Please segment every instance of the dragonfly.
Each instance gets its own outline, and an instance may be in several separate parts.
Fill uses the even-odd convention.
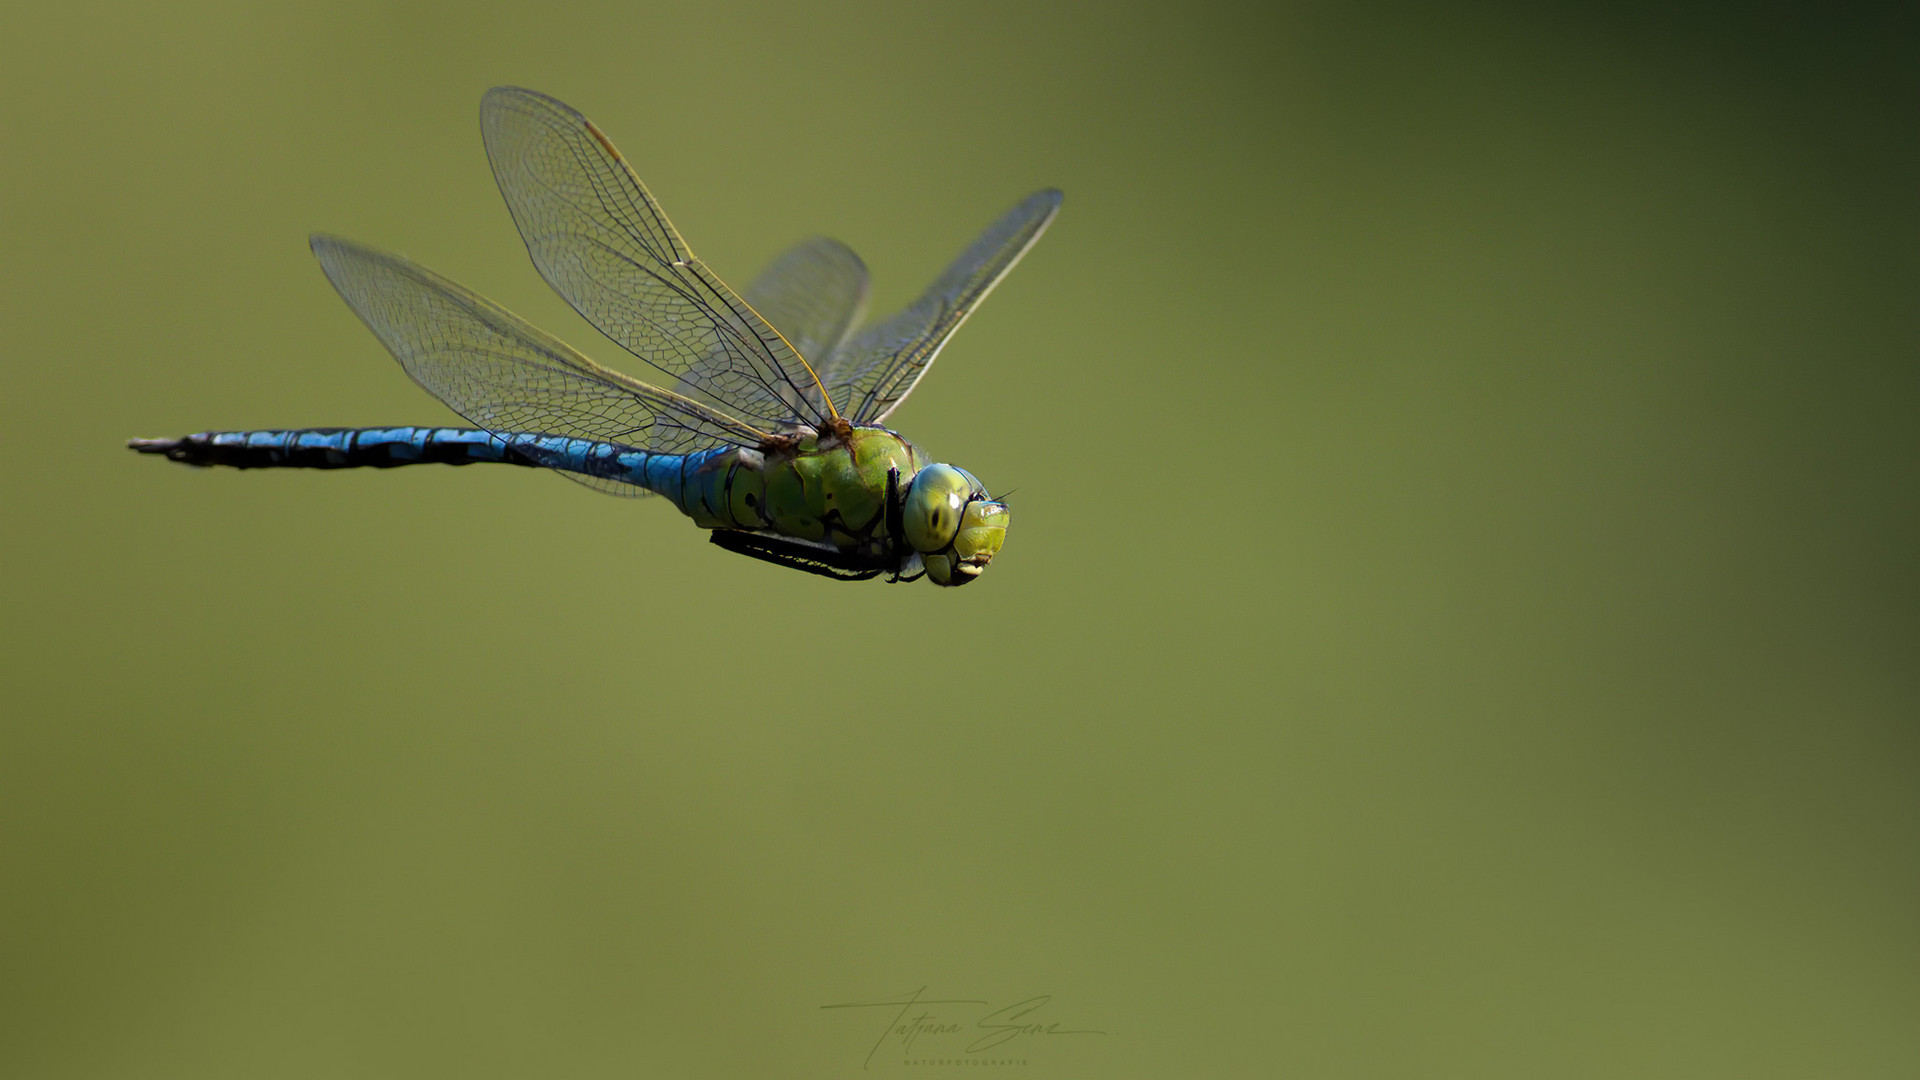
[[[865,323],[869,275],[860,257],[838,241],[816,236],[786,251],[740,295],[699,260],[611,140],[579,111],[534,90],[500,86],[484,95],[480,112],[485,148],[498,185],[540,276],[591,324],[662,377],[651,383],[605,367],[483,296],[400,256],[326,234],[311,236],[310,247],[333,287],[413,380],[474,426],[221,431],[128,442],[132,450],[195,466],[344,468],[487,462],[548,468],[598,491],[625,496],[663,495],[723,548],[768,562],[843,580],[929,581],[955,587],[975,580],[1004,545],[1010,510],[966,469],[938,462],[886,424],[961,324],[1039,238],[1062,206],[1060,190],[1036,191],[996,220],[915,300],[888,318]]]

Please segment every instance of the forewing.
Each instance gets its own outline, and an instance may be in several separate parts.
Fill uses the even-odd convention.
[[[821,376],[829,394],[847,417],[862,424],[882,421],[908,395],[944,345],[970,313],[1037,240],[1059,210],[1063,195],[1049,188],[1028,197],[987,228],[918,300],[890,318],[860,329],[833,354]]]
[[[476,426],[499,435],[558,435],[682,453],[722,444],[757,445],[766,434],[704,404],[604,368],[493,302],[404,258],[333,237],[314,236],[310,246],[335,289],[416,382]],[[600,490],[639,495],[645,490],[606,479],[568,475]]]
[[[685,388],[686,395],[771,431],[797,420],[812,424],[825,420],[813,375],[794,347],[694,256],[656,202],[606,137],[581,114],[550,97],[519,88],[499,87],[488,92],[481,105],[482,132],[496,179],[538,271],[558,293],[602,332]]]
[[[867,269],[856,253],[837,241],[819,236],[799,243],[775,260],[746,290],[745,297],[750,306],[782,334],[803,357],[828,357],[865,313],[869,282]],[[686,394],[711,379],[715,371],[729,362],[724,352],[711,353],[686,374],[676,389]],[[817,392],[807,394],[819,406]]]

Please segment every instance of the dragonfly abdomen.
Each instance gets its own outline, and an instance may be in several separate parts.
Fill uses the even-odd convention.
[[[478,429],[406,426],[387,428],[330,428],[199,433],[175,439],[132,439],[128,445],[141,453],[158,454],[184,464],[241,468],[386,468],[422,464],[467,465],[477,463],[496,463],[549,468],[628,483],[659,491],[656,481],[678,475],[680,456],[658,454],[608,442],[541,434],[496,433]]]
[[[496,433],[474,428],[387,427],[204,432],[173,439],[132,439],[130,448],[189,465],[241,468],[389,468],[409,465],[497,463],[546,468],[631,486],[664,495],[706,528],[764,528],[768,523],[762,512],[764,493],[758,454],[727,447],[691,454],[658,453],[609,442],[546,434]]]
[[[314,429],[205,432],[174,439],[132,439],[127,445],[138,452],[163,455],[171,460],[191,465],[248,468],[289,467],[330,469],[366,467],[383,468],[430,463],[458,465],[493,462],[532,466],[546,464],[514,443],[488,432],[474,429],[409,427],[385,428],[320,428]]]

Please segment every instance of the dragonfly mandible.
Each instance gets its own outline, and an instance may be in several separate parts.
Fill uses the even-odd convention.
[[[583,115],[553,98],[522,88],[498,87],[484,95],[481,128],[495,178],[537,269],[550,286],[601,332],[665,377],[654,384],[605,367],[489,300],[404,258],[333,236],[314,235],[309,245],[334,288],[415,381],[475,426],[208,431],[175,439],[130,439],[132,449],[198,466],[343,468],[488,462],[545,467],[605,493],[664,496],[728,550],[838,579],[915,579],[952,587],[973,581],[1003,546],[1010,512],[967,470],[937,462],[883,423],[914,388],[954,331],[1045,231],[1062,203],[1059,190],[1037,191],[992,223],[919,298],[889,318],[863,324],[869,280],[861,258],[837,240],[811,238],[781,255],[741,296],[697,258],[612,142]]]

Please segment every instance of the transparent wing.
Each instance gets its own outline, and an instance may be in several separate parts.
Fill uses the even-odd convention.
[[[918,300],[890,318],[860,329],[834,352],[821,373],[822,382],[844,416],[858,423],[879,423],[906,398],[947,341],[977,305],[1033,245],[1057,213],[1063,197],[1060,191],[1049,189],[1032,194],[987,228]]]
[[[858,255],[838,241],[819,236],[798,243],[769,265],[746,291],[746,300],[804,356],[827,357],[865,313],[869,289],[868,269]]]
[[[704,404],[604,368],[493,302],[404,258],[333,237],[317,235],[310,240],[312,250],[335,289],[416,382],[476,426],[499,435],[559,435],[683,453],[720,444],[757,445],[766,434]],[[598,490],[641,495],[645,490],[616,481],[564,473]]]
[[[502,87],[487,92],[481,107],[482,134],[496,179],[539,273],[564,298],[603,333],[683,387],[683,395],[772,431],[797,420],[813,425],[825,420],[813,374],[794,347],[698,260],[610,141],[582,115],[554,99],[525,89]]]
[[[775,260],[746,290],[745,297],[750,306],[778,330],[803,357],[828,357],[865,313],[869,283],[867,269],[856,253],[837,241],[819,236],[799,243]],[[728,361],[724,353],[710,354],[686,373],[675,390],[688,394],[709,381]],[[810,390],[808,396],[824,412],[816,394]]]

